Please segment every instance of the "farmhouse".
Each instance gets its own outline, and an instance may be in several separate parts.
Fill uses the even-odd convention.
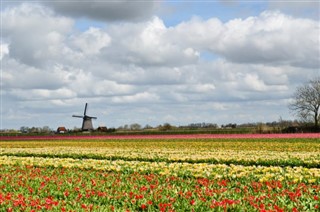
[[[57,133],[62,133],[60,134],[67,132],[67,129],[63,126],[61,126],[57,128]]]
[[[107,130],[108,130],[106,126],[99,126],[97,129],[97,131],[102,132],[107,132]]]

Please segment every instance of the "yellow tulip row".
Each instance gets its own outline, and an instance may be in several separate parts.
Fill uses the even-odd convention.
[[[58,147],[28,148],[0,148],[0,154],[4,155],[7,154],[25,154],[25,153],[37,155],[41,154],[52,155],[94,155],[106,158],[115,157],[127,158],[131,160],[134,159],[154,160],[158,159],[175,162],[176,161],[199,161],[212,160],[224,162],[225,161],[243,161],[247,162],[262,161],[279,161],[298,160],[306,164],[320,164],[320,152],[298,151],[286,151],[282,152],[278,151],[254,150],[250,150],[210,149],[191,147],[186,147],[179,150],[156,146],[152,148],[138,148],[135,146],[125,148],[117,147],[110,148],[106,147],[103,148],[99,147],[79,147],[62,146]]]
[[[44,141],[20,141],[0,142],[0,148],[33,148],[56,147],[66,147],[97,148],[120,149],[132,150],[133,149],[152,149],[177,151],[184,150],[186,151],[190,149],[201,151],[226,150],[250,150],[254,151],[259,150],[267,151],[294,152],[298,151],[309,152],[320,152],[320,144],[318,139],[230,139],[177,139],[173,140],[171,139],[151,140],[146,139],[142,140],[92,140],[88,141],[84,140],[78,141],[74,140]]]
[[[188,163],[177,163],[155,162],[129,161],[118,160],[114,161],[106,160],[80,159],[62,158],[64,159],[52,158],[28,157],[4,156],[0,156],[0,165],[28,165],[44,167],[59,167],[72,168],[89,169],[122,172],[128,172],[157,173],[163,175],[188,176],[199,177],[206,177],[216,179],[226,178],[233,179],[239,179],[250,178],[261,182],[273,180],[298,182],[313,183],[320,184],[320,169],[313,168],[293,167],[283,167],[273,166],[269,167],[257,166],[248,166],[234,165],[216,164],[198,163],[194,164]]]

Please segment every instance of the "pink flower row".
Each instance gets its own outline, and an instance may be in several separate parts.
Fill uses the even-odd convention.
[[[48,136],[1,136],[0,141],[19,140],[70,140],[93,139],[99,139],[103,140],[114,139],[216,139],[214,138],[221,139],[227,139],[252,138],[252,139],[267,138],[320,138],[320,133],[297,133],[295,134],[198,134],[184,135],[180,134],[172,135],[97,135],[88,135],[78,136],[68,135],[60,136],[56,135]]]

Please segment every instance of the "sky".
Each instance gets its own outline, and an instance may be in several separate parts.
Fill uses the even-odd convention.
[[[155,126],[166,123],[178,126],[204,122],[218,124],[272,122],[280,119],[291,120],[297,118],[289,111],[288,106],[297,87],[320,75],[320,5],[319,1],[196,1],[151,1],[130,0],[112,1],[102,0],[96,1],[74,0],[64,1],[38,0],[12,1],[1,0],[1,110],[0,129],[18,129],[22,126],[35,127],[48,126],[55,130],[58,126],[64,126],[70,129],[81,126],[82,120],[71,115],[83,115],[85,103],[88,103],[88,115],[98,117],[93,122],[94,127],[102,126],[115,127],[137,123],[143,126],[147,125]]]

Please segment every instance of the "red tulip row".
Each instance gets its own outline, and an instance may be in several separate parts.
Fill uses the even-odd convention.
[[[249,177],[237,178],[224,178],[217,180],[206,178],[190,178],[171,176],[164,176],[151,173],[147,174],[119,172],[107,172],[96,170],[83,170],[75,168],[58,168],[25,166],[19,165],[13,166],[1,165],[0,170],[0,211],[41,211],[45,210],[58,211],[244,211],[297,211],[315,211],[319,209],[320,203],[320,184],[316,183],[298,183],[274,180],[265,182],[258,182]]]

